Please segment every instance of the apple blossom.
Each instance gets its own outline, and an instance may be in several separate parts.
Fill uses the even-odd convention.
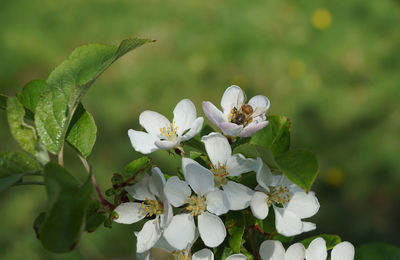
[[[273,176],[268,166],[259,158],[257,159],[259,165],[256,174],[256,178],[259,185],[251,200],[251,209],[254,216],[259,219],[264,219],[268,216],[269,208],[272,204],[275,214],[275,223],[278,233],[287,236],[292,236],[300,234],[304,232],[310,231],[316,228],[315,224],[308,222],[303,222],[302,218],[308,218],[314,215],[318,212],[320,205],[313,191],[307,193],[296,185],[289,181],[285,175],[274,175]]]
[[[182,99],[176,106],[173,112],[174,116],[172,123],[165,116],[153,111],[145,111],[140,114],[139,119],[139,124],[148,132],[138,131],[131,129],[128,132],[133,148],[138,152],[145,154],[151,153],[159,149],[169,150],[177,146],[182,142],[190,139],[200,131],[204,120],[203,117],[197,117],[196,109],[193,103],[188,99]]]
[[[260,95],[252,97],[246,105],[245,103],[246,99],[246,95],[240,87],[233,85],[226,89],[221,100],[221,106],[223,111],[221,111],[208,101],[204,101],[202,105],[206,117],[215,125],[220,128],[225,135],[231,136],[248,137],[260,130],[268,125],[268,122],[265,115],[269,108],[270,103],[267,97]]]
[[[164,192],[165,178],[159,168],[152,168],[152,175],[144,175],[142,179],[135,185],[126,187],[125,190],[135,199],[143,202],[126,202],[119,205],[114,210],[118,216],[114,221],[123,224],[132,224],[137,222],[146,217],[156,217],[145,223],[141,231],[134,233],[137,237],[137,252],[140,253],[147,251],[158,241],[161,236],[164,229],[172,218],[172,208],[165,196]]]

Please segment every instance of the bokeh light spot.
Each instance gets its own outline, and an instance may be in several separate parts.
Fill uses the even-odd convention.
[[[317,29],[322,30],[329,28],[332,22],[332,18],[331,14],[328,10],[324,8],[319,8],[321,9],[317,9],[312,16],[312,22],[313,26]]]
[[[306,66],[304,62],[302,60],[298,59],[293,59],[295,60],[290,61],[288,69],[290,76],[297,79],[302,77],[305,75],[306,71]]]

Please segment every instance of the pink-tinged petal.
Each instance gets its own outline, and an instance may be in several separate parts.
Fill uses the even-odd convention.
[[[269,208],[268,204],[267,203],[267,196],[265,193],[261,192],[255,192],[251,200],[250,205],[253,216],[259,219],[264,219],[268,216]]]
[[[216,247],[220,245],[224,240],[226,236],[226,229],[224,224],[221,219],[217,216],[213,214],[207,212],[203,212],[202,214],[198,216],[198,227],[200,236],[204,243],[208,247]]]
[[[275,221],[276,229],[278,233],[288,237],[290,236],[294,236],[302,233],[303,231],[303,224],[300,218],[292,212],[279,207],[273,206],[275,214]]]
[[[156,142],[155,140],[155,145],[160,149],[165,150],[169,150],[173,148],[179,144],[179,140],[175,141],[168,141],[164,140],[166,141],[157,140]]]
[[[143,214],[142,208],[141,207],[141,203],[131,202],[125,202],[127,203],[123,203],[116,207],[114,211],[118,214],[118,219],[117,217],[114,221],[121,224],[132,224],[137,222],[144,218],[146,214]]]
[[[227,184],[223,185],[223,188],[226,195],[229,201],[230,209],[231,210],[241,210],[247,208],[249,205],[254,193],[253,190],[249,189],[249,188],[242,184],[231,181],[228,181]]]
[[[270,106],[270,102],[268,98],[262,95],[258,95],[251,98],[248,103],[251,107],[252,105],[253,110],[260,109],[260,111],[263,111],[263,113],[266,113],[268,110]]]
[[[305,254],[306,260],[326,260],[327,256],[327,249],[325,240],[322,238],[320,237],[313,240],[308,247]]]
[[[210,249],[203,249],[199,251],[198,251],[194,254],[193,254],[191,259],[194,260],[214,260],[214,255]]]
[[[311,191],[307,193],[303,191],[299,191],[301,192],[295,192],[290,199],[290,200],[286,208],[288,210],[294,213],[299,217],[302,219],[304,218],[308,218],[314,215],[319,211],[320,205],[317,198],[316,199],[315,193]]]
[[[276,240],[267,240],[263,242],[262,242],[260,246],[259,252],[262,260],[284,260],[285,250],[281,242]]]
[[[196,119],[197,115],[196,109],[192,101],[188,99],[182,99],[176,106],[173,112],[174,116],[173,122],[174,122],[176,127],[178,127],[177,131],[178,135],[182,135],[186,130],[190,128],[194,120]]]
[[[184,204],[185,199],[192,194],[190,188],[186,182],[181,180],[176,176],[171,176],[173,177],[169,178],[165,185],[164,190],[165,195],[169,202],[175,207],[179,207]]]
[[[249,158],[245,158],[242,154],[235,154],[229,158],[228,159],[226,163],[226,170],[229,176],[238,176],[244,173],[252,171],[256,171],[258,167],[257,161],[253,159]]]
[[[144,154],[148,154],[153,152],[159,149],[155,144],[155,143],[158,139],[156,138],[151,134],[140,131],[135,131],[137,130],[130,129],[128,132],[129,139],[130,137],[131,144],[136,151],[141,153]]]
[[[230,208],[230,205],[228,199],[226,195],[222,190],[216,189],[212,191],[211,191],[206,194],[206,198],[207,210],[210,212],[219,216],[228,212]]]
[[[246,98],[245,94],[241,88],[237,86],[233,85],[226,89],[222,97],[221,102],[221,106],[223,110],[224,116],[228,116],[233,108],[233,107],[240,108],[244,103]]]
[[[162,128],[170,124],[170,121],[164,116],[157,112],[147,110],[147,111],[142,112],[139,117],[139,122],[142,127],[149,133],[153,134],[155,136],[161,137],[160,127],[161,128]]]
[[[197,162],[191,159],[187,158],[182,158],[182,168],[186,180],[195,193],[201,196],[214,189],[214,177],[211,171],[202,166]]]
[[[208,101],[204,101],[202,104],[203,109],[204,113],[209,120],[215,125],[219,125],[219,124],[224,122],[228,122],[227,117],[217,108],[212,103]]]
[[[345,241],[336,245],[332,250],[331,255],[331,259],[334,260],[353,260],[355,255],[355,249],[353,245],[349,242]]]
[[[202,117],[197,117],[199,118],[195,119],[190,127],[190,130],[184,134],[184,135],[180,137],[182,142],[185,141],[186,141],[192,138],[200,132],[204,121],[204,118]]]
[[[157,220],[148,220],[144,225],[141,231],[137,232],[135,232],[137,239],[136,252],[139,253],[143,253],[151,249],[156,243],[160,238],[162,234],[159,224]]]
[[[243,126],[228,122],[223,122],[225,123],[219,123],[221,124],[217,125],[225,135],[230,136],[238,136],[241,132],[243,130]]]
[[[216,132],[212,132],[212,133],[202,137],[201,141],[204,143],[207,154],[211,161],[215,166],[221,165],[225,165],[229,157],[231,157],[232,152],[231,147],[226,137],[221,134]]]
[[[190,243],[191,243],[195,237],[195,229],[196,229],[193,216],[189,214],[180,214],[174,216],[168,226],[164,232],[164,236],[169,244],[178,250],[182,250],[187,248]]]
[[[265,127],[269,124],[269,121],[261,121],[259,122],[253,122],[248,125],[245,127],[243,129],[240,133],[239,136],[242,137],[249,137],[253,135],[257,132],[264,128]]]
[[[305,249],[303,244],[299,243],[295,243],[290,246],[289,247],[286,251],[285,256],[285,260],[304,260],[305,256]]]
[[[236,254],[232,255],[226,258],[226,260],[245,260],[247,259],[245,255],[241,254]]]

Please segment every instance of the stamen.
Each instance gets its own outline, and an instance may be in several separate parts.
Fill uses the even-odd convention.
[[[170,260],[188,260],[191,258],[188,255],[188,253],[186,249],[182,249],[184,250],[177,251],[175,250],[170,253],[173,255],[173,259]]]
[[[227,183],[227,179],[224,177],[228,176],[228,171],[227,173],[225,164],[221,164],[219,161],[217,165],[211,164],[210,167],[211,165],[210,169],[214,176],[214,182],[216,187],[220,187],[222,184],[226,184]]]
[[[287,186],[283,186],[279,187],[270,187],[270,191],[267,195],[267,202],[269,206],[273,204],[274,203],[278,204],[282,204],[282,205],[286,204],[290,201],[291,195],[289,190]]]
[[[175,126],[175,122],[173,122],[168,124],[164,127],[159,129],[161,134],[166,140],[171,141],[176,141],[178,137],[177,131],[179,127]]]
[[[143,214],[144,214],[148,217],[155,215],[157,216],[163,214],[164,208],[162,203],[156,200],[150,200],[150,199],[146,197],[145,201],[141,203],[142,213]]]
[[[192,216],[197,216],[199,215],[206,210],[206,201],[205,197],[201,196],[191,195],[193,196],[188,196],[184,203],[188,204],[188,206],[186,208],[187,212],[188,210]]]

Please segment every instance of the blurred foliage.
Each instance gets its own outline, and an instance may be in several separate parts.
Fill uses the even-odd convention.
[[[0,92],[14,96],[31,79],[43,79],[75,48],[83,44],[94,42],[116,44],[121,39],[133,36],[157,39],[157,43],[142,48],[138,51],[123,58],[105,73],[93,86],[83,101],[86,108],[91,111],[98,125],[98,140],[89,159],[103,191],[108,187],[113,173],[123,170],[123,166],[139,156],[131,147],[127,134],[128,128],[139,128],[138,117],[141,111],[148,109],[158,111],[172,118],[172,111],[176,103],[183,98],[191,98],[201,114],[201,101],[208,100],[218,104],[223,91],[231,84],[236,84],[246,90],[249,97],[258,94],[267,95],[271,101],[271,113],[285,115],[292,121],[292,147],[312,150],[320,159],[320,175],[313,188],[317,193],[321,204],[321,210],[312,220],[318,224],[317,233],[335,233],[357,245],[373,240],[398,244],[400,209],[400,166],[398,162],[400,123],[400,85],[400,30],[400,2],[395,0],[369,1],[297,1],[282,0],[226,1],[96,0],[17,0],[0,2]],[[129,259],[134,253],[135,239],[132,231],[139,226],[113,225],[112,230],[100,227],[98,232],[84,235],[75,252],[65,255],[54,255],[44,250],[32,231],[33,219],[45,208],[45,189],[37,186],[11,189],[1,194],[0,207],[2,214],[0,244],[3,259]],[[0,151],[18,150],[9,131],[5,112],[0,110]],[[168,174],[174,174],[179,161],[160,151],[150,156]],[[67,148],[65,160],[72,166],[68,170],[82,181],[85,175],[78,159]],[[310,231],[304,238],[315,234]]]

